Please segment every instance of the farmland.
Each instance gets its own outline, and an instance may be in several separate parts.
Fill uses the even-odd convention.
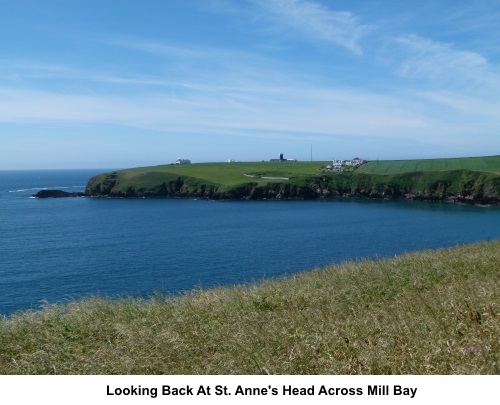
[[[360,167],[358,170],[365,173],[378,174],[392,174],[414,172],[439,171],[461,170],[482,171],[491,172],[496,174],[500,174],[500,156],[490,156],[488,157],[454,158],[440,159],[397,160],[379,161],[371,161]]]

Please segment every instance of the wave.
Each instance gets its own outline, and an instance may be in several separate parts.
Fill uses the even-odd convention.
[[[41,190],[44,188],[29,188],[27,189],[10,190],[7,191],[10,193],[14,193],[30,191]]]

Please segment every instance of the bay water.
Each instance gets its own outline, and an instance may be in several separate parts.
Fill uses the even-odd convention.
[[[342,261],[387,257],[418,250],[431,249],[500,238],[500,208],[440,203],[343,199],[323,201],[233,201],[221,202],[187,199],[121,199],[87,198],[35,199],[30,197],[40,189],[51,188],[82,192],[89,177],[107,170],[0,171],[0,315],[9,315],[17,311],[40,308],[49,303],[65,302],[90,295],[147,297],[156,292],[175,293],[193,289],[253,282],[264,278],[282,276]]]

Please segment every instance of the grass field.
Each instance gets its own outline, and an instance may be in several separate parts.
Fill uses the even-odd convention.
[[[64,305],[49,305],[41,311],[20,313],[0,320],[0,374],[323,374],[500,374],[500,240],[442,250],[418,252],[384,260],[345,263],[255,285],[195,291],[181,297],[167,298],[160,295],[146,300],[93,298]]]
[[[393,174],[410,172],[431,171],[465,170],[478,171],[485,171],[500,174],[500,156],[492,156],[488,157],[455,158],[445,159],[430,159],[408,160],[373,161],[361,166],[358,170],[366,173],[379,174]]]
[[[193,177],[212,183],[228,186],[232,186],[248,182],[249,178],[244,174],[255,176],[251,181],[264,182],[269,181],[261,177],[274,177],[296,179],[318,175],[321,168],[332,162],[247,162],[243,163],[202,163],[187,165],[168,165],[131,169],[126,170],[126,174],[130,179],[134,176],[142,176],[145,172],[150,173],[158,173],[158,175],[186,176]]]

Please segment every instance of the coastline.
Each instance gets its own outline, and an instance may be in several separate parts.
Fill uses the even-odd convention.
[[[88,179],[84,192],[72,193],[60,190],[42,190],[34,196],[39,198],[82,197],[125,198],[190,198],[227,201],[238,200],[309,200],[343,198],[352,198],[417,201],[435,201],[473,205],[500,206],[500,157],[454,159],[430,161],[410,161],[403,165],[399,161],[379,162],[368,162],[359,166],[336,170],[327,162],[255,162],[174,164],[114,170],[94,175]]]
[[[406,181],[392,177],[385,183],[384,176],[359,173],[355,175],[344,176],[314,177],[304,179],[298,184],[286,180],[269,179],[265,182],[250,181],[229,187],[190,177],[178,177],[174,180],[166,181],[158,180],[152,184],[141,181],[124,181],[118,178],[126,175],[127,171],[122,174],[113,172],[93,177],[89,180],[84,192],[68,192],[60,190],[41,190],[32,196],[36,198],[56,198],[79,197],[106,198],[191,198],[220,201],[257,200],[309,200],[347,198],[386,200],[427,201],[486,206],[500,206],[500,197],[496,191],[500,186],[500,176],[492,182],[482,181],[480,173],[471,187],[456,180],[466,175],[458,171],[452,174],[451,179],[435,182],[430,181],[421,174],[413,174],[418,180]]]
[[[49,198],[86,198],[137,199],[202,199],[212,201],[228,201],[257,200],[283,201],[288,200],[325,200],[348,199],[374,200],[397,201],[410,201],[433,202],[470,205],[485,207],[500,206],[500,199],[489,199],[488,202],[480,201],[458,195],[449,195],[444,198],[436,198],[432,196],[413,195],[413,194],[397,197],[391,197],[380,195],[348,194],[332,196],[319,195],[316,197],[312,197],[308,194],[305,196],[285,197],[278,195],[271,197],[256,198],[252,195],[242,196],[238,198],[226,198],[222,197],[212,198],[209,196],[201,196],[197,194],[191,195],[177,195],[171,196],[147,194],[107,195],[93,195],[82,192],[66,193],[59,190],[44,190],[31,196],[30,198],[48,199]]]

